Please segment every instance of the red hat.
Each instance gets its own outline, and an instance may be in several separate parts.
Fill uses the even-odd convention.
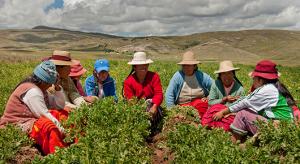
[[[80,63],[80,61],[76,60],[74,60],[74,64],[72,65],[71,66],[71,70],[69,76],[72,77],[80,76],[84,74],[87,70],[84,68],[83,67]]]
[[[269,60],[263,60],[259,62],[258,62],[254,70],[248,74],[252,77],[256,77],[254,76],[261,77],[267,79],[278,79],[280,75],[279,71],[278,73],[276,66],[278,66],[273,62]]]

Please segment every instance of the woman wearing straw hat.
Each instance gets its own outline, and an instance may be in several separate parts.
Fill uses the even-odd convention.
[[[75,63],[77,62],[71,59],[71,55],[68,51],[64,51],[54,50],[53,55],[49,58],[56,66],[57,71],[59,75],[59,76],[58,80],[62,87],[65,94],[66,102],[66,106],[72,108],[76,108],[80,106],[82,104],[86,104],[87,102],[91,103],[95,100],[91,97],[84,97],[80,95],[75,85],[72,80],[69,76],[71,69],[71,65],[77,64]]]
[[[238,79],[235,74],[235,71],[239,70],[239,68],[235,68],[232,63],[232,62],[227,60],[225,61],[220,62],[219,70],[218,70],[213,73],[218,74],[218,77],[216,81],[212,84],[209,95],[209,100],[208,102],[211,107],[208,110],[203,116],[202,120],[201,121],[202,125],[210,127],[222,127],[224,130],[229,131],[230,129],[230,125],[233,121],[234,117],[233,115],[222,119],[218,121],[214,121],[212,117],[215,113],[220,111],[221,110],[222,110],[238,99],[239,97],[244,95],[244,89],[241,83]]]
[[[227,108],[217,113],[213,116],[214,120],[218,120],[231,113],[237,113],[232,124],[231,123],[230,127],[233,133],[233,141],[239,140],[243,140],[247,135],[253,135],[257,133],[257,126],[253,123],[259,120],[265,121],[268,120],[282,120],[293,121],[293,115],[292,108],[295,104],[294,98],[292,96],[285,86],[279,81],[279,74],[276,67],[276,64],[269,60],[261,60],[256,66],[253,72],[249,74],[253,79],[253,88],[255,89],[252,93],[245,97],[236,101]]]
[[[32,75],[27,78],[18,84],[11,95],[6,105],[4,113],[0,120],[0,128],[4,128],[6,124],[14,124],[21,128],[25,132],[32,138],[36,141],[36,143],[40,146],[42,150],[44,155],[55,152],[55,147],[65,147],[66,145],[63,140],[64,130],[59,121],[68,117],[68,113],[64,110],[48,110],[50,106],[53,106],[53,99],[48,96],[46,91],[51,85],[55,84],[57,78],[57,74],[55,66],[52,62],[48,61],[44,61],[35,68]],[[54,98],[59,97],[63,99],[63,92],[60,95],[58,91]]]
[[[147,59],[146,54],[145,52],[136,52],[133,57],[132,61],[128,62],[129,65],[132,65],[132,70],[124,82],[124,87],[123,92],[124,96],[127,100],[131,99],[135,97],[139,99],[145,99],[148,104],[148,106],[147,111],[151,114],[153,119],[152,126],[154,128],[162,116],[162,112],[160,106],[163,100],[163,94],[162,87],[159,75],[158,74],[154,72],[148,71],[149,64],[154,62],[150,59]]]
[[[109,61],[105,59],[99,59],[95,61],[93,75],[92,75],[88,77],[87,78],[85,82],[85,90],[87,95],[90,96],[96,96],[101,99],[102,98],[110,96],[113,96],[116,103],[118,100],[118,98],[116,92],[116,83],[114,79],[109,75],[109,70],[110,68]]]
[[[196,60],[193,52],[189,51],[185,53],[184,52],[182,61],[177,64],[182,66],[182,70],[176,72],[173,76],[170,82],[166,91],[166,103],[167,107],[171,107],[178,104],[184,106],[192,106],[198,110],[200,118],[205,113],[208,107],[208,102],[207,98],[212,82],[212,78],[207,74],[199,70],[197,66],[200,62]]]
[[[71,65],[71,70],[69,76],[72,80],[74,82],[75,86],[76,87],[78,91],[81,96],[86,96],[86,95],[83,89],[81,84],[80,79],[86,72],[87,70],[81,65],[80,61],[76,60],[74,60],[74,63],[76,64]]]

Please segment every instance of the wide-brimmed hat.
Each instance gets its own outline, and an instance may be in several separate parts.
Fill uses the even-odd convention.
[[[76,60],[74,60],[72,61],[76,64],[71,65],[71,70],[69,76],[72,77],[82,76],[87,70],[81,65],[80,61]]]
[[[277,65],[273,62],[269,60],[263,60],[259,62],[258,62],[256,66],[255,67],[254,71],[250,72],[249,75],[249,76],[253,77],[258,76],[256,77],[261,77],[267,79],[278,79],[280,77],[280,73],[278,72],[276,67]]]
[[[75,62],[73,62],[75,61],[71,59],[71,55],[70,52],[66,51],[54,50],[52,56],[50,57],[50,61],[51,61],[56,65],[72,65],[77,63]]]
[[[53,62],[47,60],[43,62],[34,68],[33,74],[39,78],[39,79],[48,84],[54,84],[56,82],[57,78],[57,74],[56,67]]]
[[[182,61],[176,64],[183,65],[193,65],[198,64],[201,62],[197,60],[196,61],[194,53],[192,51],[188,51],[183,54]]]
[[[96,71],[98,73],[102,71],[107,71],[108,73],[109,69],[110,65],[109,66],[109,61],[105,59],[99,59],[98,61],[97,59],[94,65],[94,68]]]
[[[215,71],[214,73],[216,74],[226,72],[238,70],[241,68],[235,68],[233,65],[232,61],[228,60],[226,60],[221,62],[220,62],[219,66],[219,70]]]
[[[145,52],[137,52],[135,53],[134,54],[133,59],[129,62],[127,63],[130,65],[140,65],[153,63],[154,62],[150,59],[147,59],[146,54]]]

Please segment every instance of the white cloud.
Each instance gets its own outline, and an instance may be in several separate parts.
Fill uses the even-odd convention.
[[[245,0],[171,0],[148,0],[144,1],[138,0],[64,0],[64,7],[60,9],[50,9],[47,13],[43,10],[55,1],[53,0],[34,1],[32,0],[0,0],[0,28],[29,28],[39,25],[45,25],[62,28],[95,32],[107,33],[117,35],[181,35],[193,33],[220,30],[229,30],[250,29],[259,28],[259,29],[268,28],[299,29],[300,25],[299,13],[300,9],[300,1],[296,0],[253,0],[249,1]]]

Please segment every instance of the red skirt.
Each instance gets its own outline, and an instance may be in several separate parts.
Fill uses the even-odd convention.
[[[225,118],[224,117],[221,119],[217,121],[214,121],[213,119],[213,115],[218,112],[227,108],[225,105],[221,104],[216,104],[212,106],[211,106],[208,110],[203,116],[202,120],[201,121],[202,125],[205,126],[212,128],[222,128],[226,131],[228,131],[230,130],[230,126],[232,123],[235,117],[234,115],[231,115]]]
[[[206,114],[206,112],[208,108],[208,102],[206,101],[201,100],[203,99],[196,99],[192,101],[192,102],[184,104],[181,104],[181,106],[191,106],[195,108],[196,109],[197,109],[199,116],[201,119],[203,116],[205,112]]]
[[[52,121],[47,118],[43,116],[44,117],[39,118],[34,124],[31,133],[28,135],[32,138],[33,138],[40,147],[44,155],[47,155],[55,152],[55,147],[65,147],[68,145],[63,141],[64,137],[56,126]],[[68,118],[68,112],[65,110],[50,110],[50,113],[59,121],[63,120]]]

